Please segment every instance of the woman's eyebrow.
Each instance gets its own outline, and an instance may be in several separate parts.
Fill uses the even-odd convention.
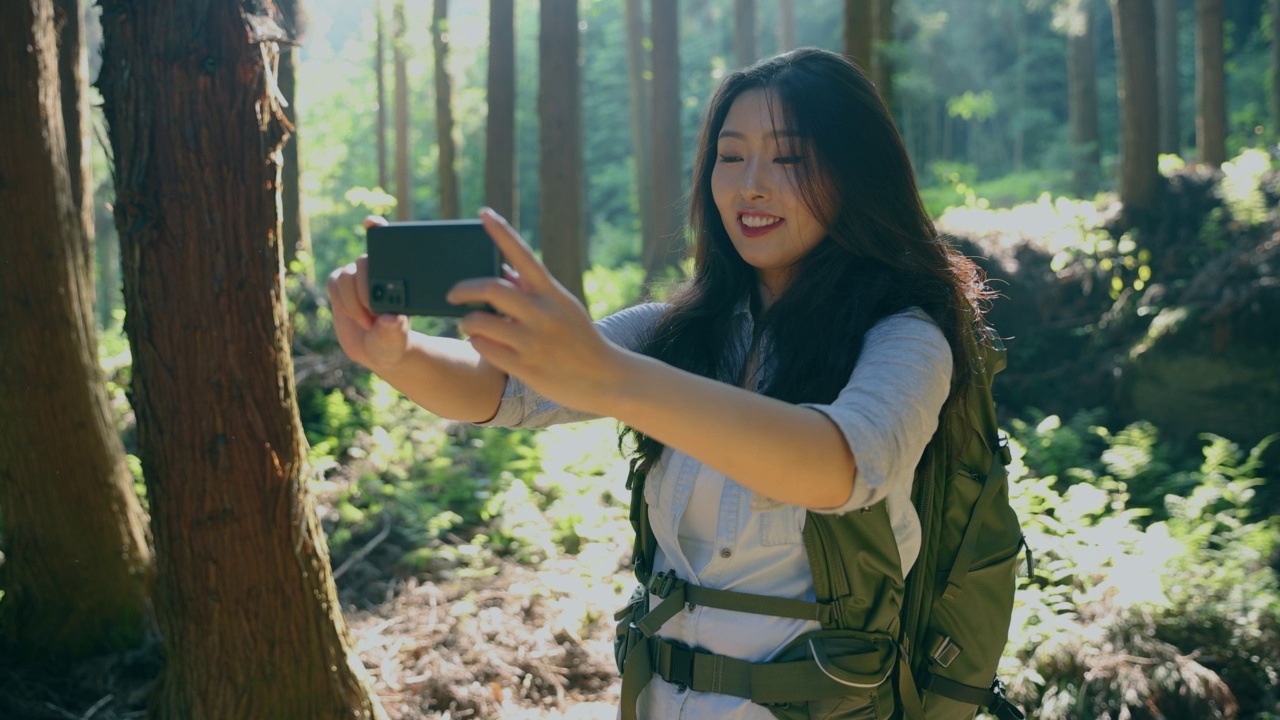
[[[742,133],[731,130],[723,130],[719,133],[718,138],[733,138],[746,140],[746,136]],[[776,130],[773,134],[775,138],[779,138],[783,137],[792,138],[799,137],[800,133],[796,131],[784,130]]]

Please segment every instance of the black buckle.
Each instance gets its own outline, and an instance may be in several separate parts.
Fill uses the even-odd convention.
[[[995,697],[987,706],[988,712],[1000,720],[1025,720],[1025,715],[1019,707],[1007,699],[1003,682],[997,677],[993,681],[990,691]]]
[[[667,645],[670,649],[668,667],[668,671],[664,679],[673,684],[682,692],[688,689],[693,681],[693,675],[695,651],[685,646],[667,641]]]
[[[666,599],[674,590],[681,581],[672,569],[653,576],[649,584],[649,591],[661,598]]]

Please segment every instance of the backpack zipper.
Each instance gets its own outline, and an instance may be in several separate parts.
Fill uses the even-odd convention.
[[[838,548],[829,535],[830,531],[824,520],[817,520],[814,524],[816,531],[815,536],[818,543],[818,550],[825,563],[828,575],[831,580],[833,607],[837,614],[836,625],[840,627],[839,616],[839,604],[838,600],[851,594],[851,589],[842,559],[838,555]]]

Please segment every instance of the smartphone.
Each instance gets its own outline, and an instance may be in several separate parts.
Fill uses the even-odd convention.
[[[500,275],[500,260],[497,248],[478,220],[402,222],[367,229],[368,277],[371,309],[376,313],[458,318],[482,305],[452,305],[445,300],[446,293],[457,283],[466,279]]]

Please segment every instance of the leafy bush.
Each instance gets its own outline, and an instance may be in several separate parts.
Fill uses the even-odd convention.
[[[1038,560],[1035,575],[1022,582],[1005,664],[1014,695],[1041,718],[1117,717],[1144,705],[1174,717],[1232,717],[1237,701],[1242,718],[1280,711],[1280,665],[1272,651],[1280,645],[1280,587],[1272,564],[1280,547],[1276,518],[1249,519],[1266,442],[1246,454],[1226,439],[1205,435],[1204,459],[1195,469],[1178,470],[1159,453],[1155,429],[1141,422],[1115,433],[1091,424],[1094,414],[1084,414],[1065,424],[1053,417],[1011,424],[1015,460],[1011,468],[1016,505]],[[1145,502],[1162,501],[1158,511],[1136,503],[1128,490],[1141,479]]]

